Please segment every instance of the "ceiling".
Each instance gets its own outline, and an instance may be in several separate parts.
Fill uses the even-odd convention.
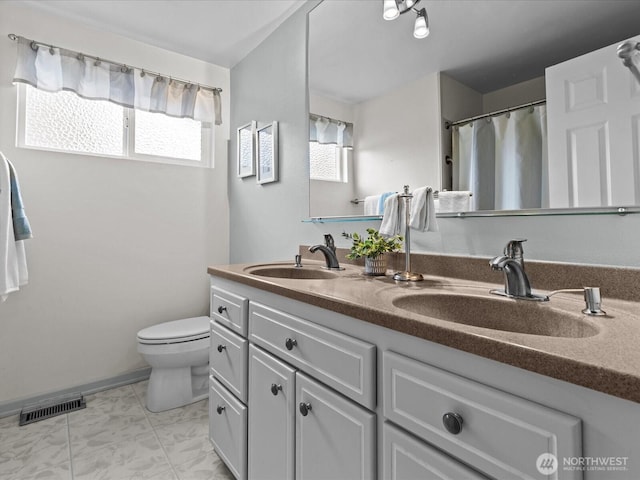
[[[304,0],[22,0],[17,3],[75,20],[97,29],[113,33],[225,67],[230,68],[242,59],[280,25],[287,17],[304,4]]]
[[[640,0],[422,0],[419,6],[426,7],[430,23],[430,35],[424,39],[416,39],[412,36],[415,13],[407,13],[392,21],[382,19],[382,0],[326,0],[310,13],[310,84],[314,92],[352,103],[376,96],[431,73],[441,71],[480,92],[485,93],[543,75],[545,67],[640,34]]]
[[[393,89],[411,80],[440,71],[483,93],[543,75],[545,67],[640,33],[640,0],[421,0],[429,15],[431,34],[426,39],[418,40],[412,37],[413,12],[392,21],[382,20],[382,0],[326,0],[310,13],[310,85],[313,91],[350,102],[358,102]],[[114,33],[229,68],[235,65],[303,4],[306,0],[21,0],[20,4],[76,20],[94,28]]]

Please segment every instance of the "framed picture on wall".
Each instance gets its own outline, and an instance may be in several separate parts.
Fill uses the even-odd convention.
[[[256,146],[257,168],[257,183],[262,184],[278,181],[278,121],[273,122],[256,130]]]
[[[238,128],[237,133],[237,176],[241,178],[247,177],[255,175],[255,150],[255,134],[257,125],[255,121],[251,121],[251,122]]]

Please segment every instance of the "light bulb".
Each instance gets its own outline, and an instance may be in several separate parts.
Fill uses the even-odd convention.
[[[415,38],[421,39],[427,37],[429,33],[428,19],[426,14],[426,10],[424,8],[419,11],[415,21],[414,28],[414,32],[413,34]]]
[[[398,17],[400,14],[396,1],[397,0],[384,0],[383,5],[383,18],[386,20],[392,20]]]

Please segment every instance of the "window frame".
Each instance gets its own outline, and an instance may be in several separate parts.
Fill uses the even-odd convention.
[[[27,149],[96,157],[111,158],[156,163],[206,168],[214,168],[213,146],[215,135],[213,124],[201,122],[201,161],[154,155],[135,153],[135,109],[123,107],[122,125],[123,133],[122,155],[105,154],[90,152],[76,151],[51,147],[47,147],[27,145],[25,141],[26,109],[27,85],[23,83],[18,83],[17,94],[16,143],[16,147]],[[96,101],[77,97],[88,102]]]

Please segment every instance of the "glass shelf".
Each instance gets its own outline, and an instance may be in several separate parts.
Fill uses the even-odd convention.
[[[516,210],[496,210],[442,213],[435,214],[439,218],[459,218],[492,217],[531,216],[595,215],[615,215],[624,216],[628,214],[635,214],[640,213],[640,206],[622,206],[618,207],[596,207],[574,208],[542,209]],[[373,216],[341,216],[311,217],[302,221],[306,223],[327,223],[350,222],[365,222],[381,220],[381,215]]]

